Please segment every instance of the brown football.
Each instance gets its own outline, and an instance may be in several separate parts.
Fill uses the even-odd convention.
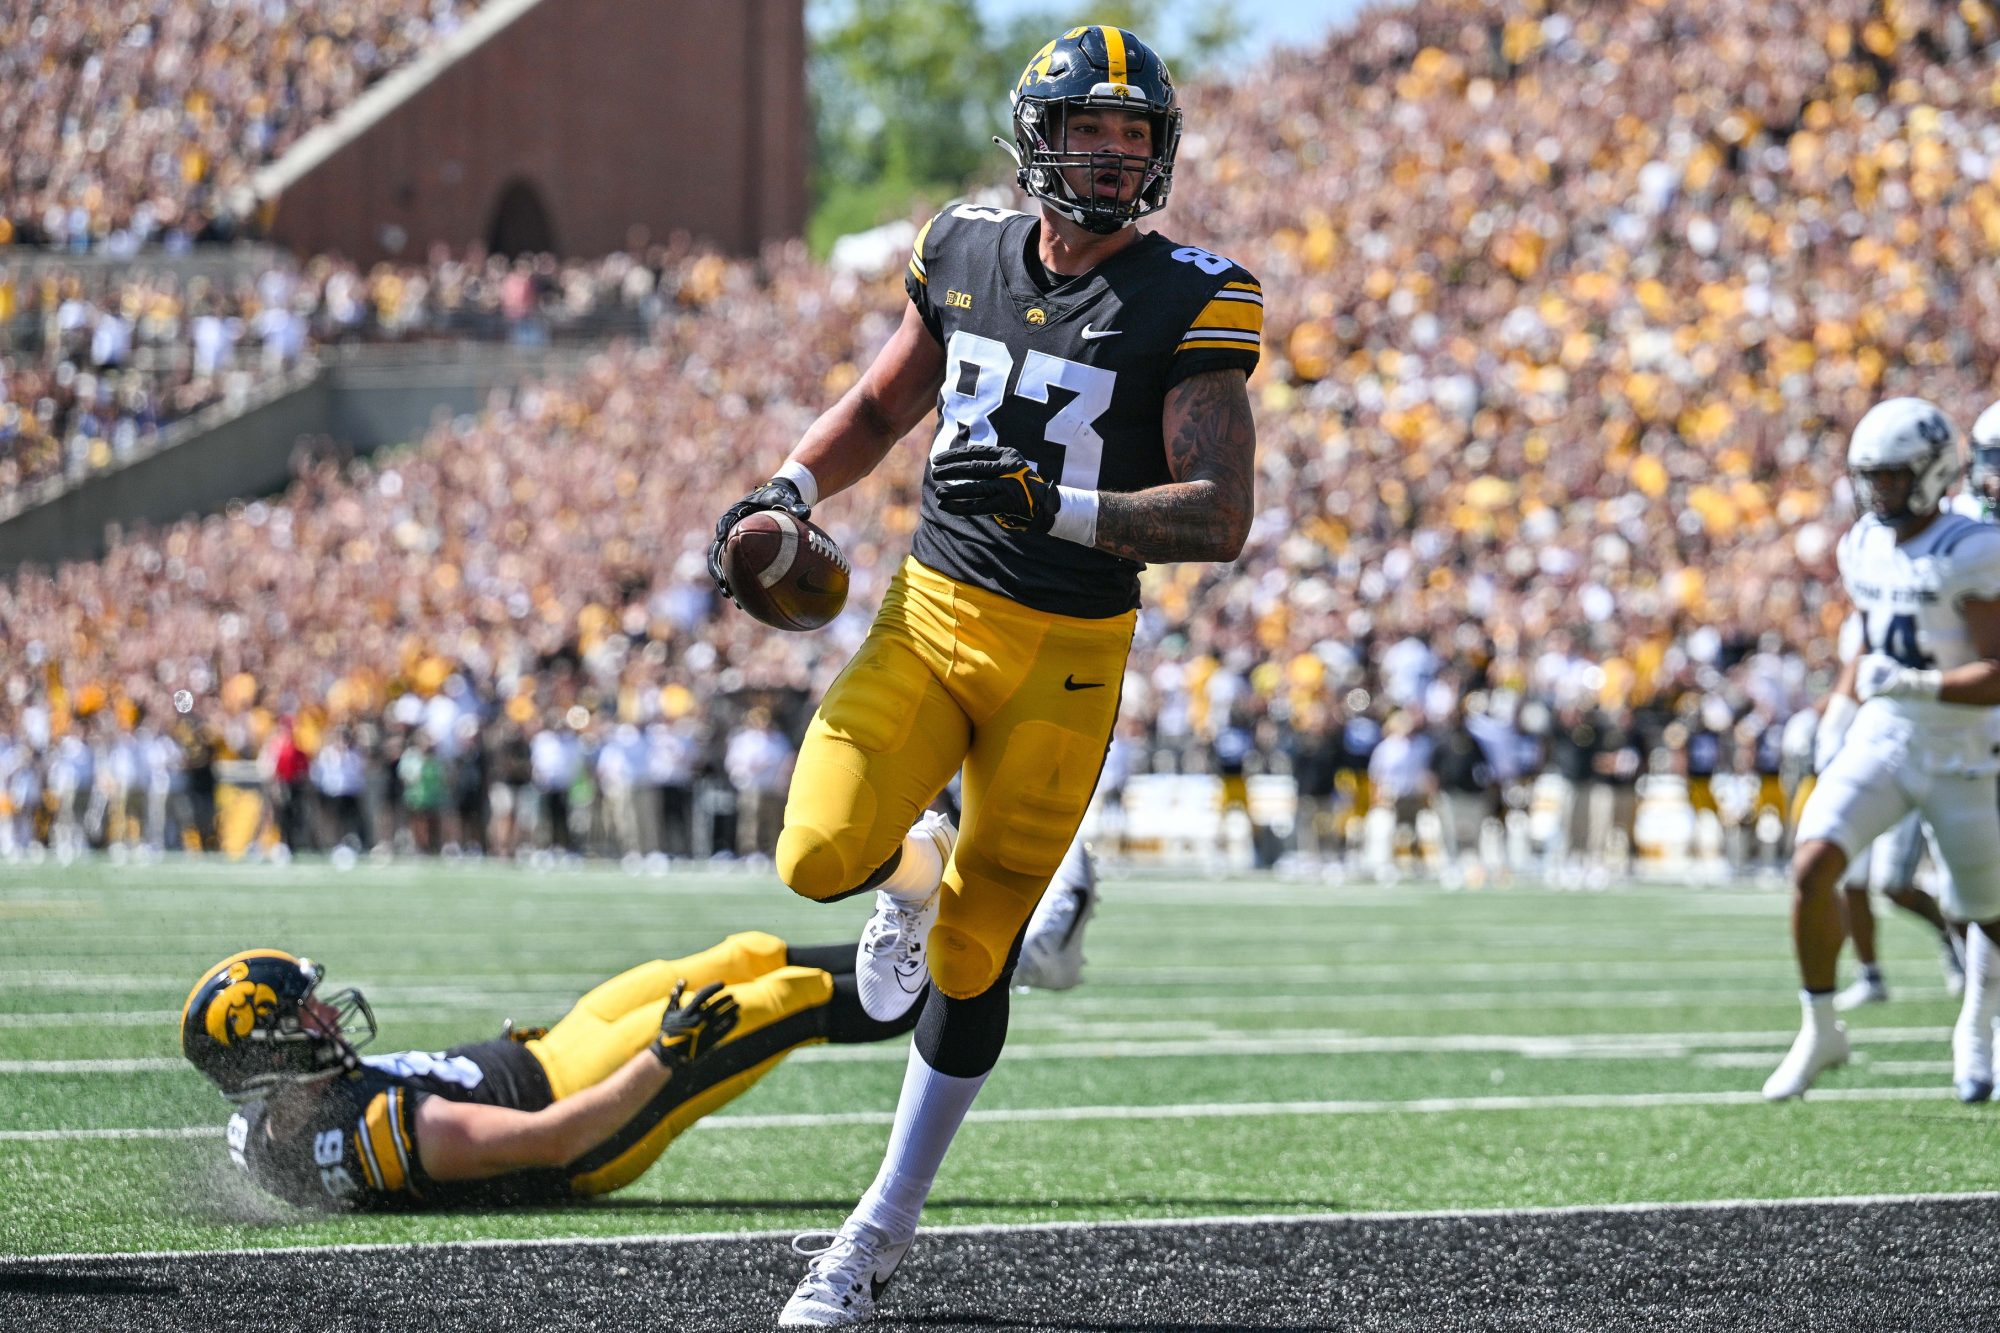
[[[723,571],[738,604],[757,620],[784,631],[816,630],[836,617],[845,605],[849,586],[850,567],[832,539],[816,525],[776,509],[751,513],[732,527],[724,544],[721,561]]]

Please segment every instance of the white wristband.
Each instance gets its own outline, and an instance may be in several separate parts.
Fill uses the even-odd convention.
[[[1086,547],[1095,547],[1099,500],[1098,491],[1058,485],[1057,490],[1061,498],[1061,504],[1049,534]]]
[[[1905,691],[1903,697],[1925,700],[1937,700],[1942,688],[1942,671],[1937,669],[1910,669],[1904,674]]]
[[[809,507],[816,505],[819,497],[818,485],[812,472],[796,460],[788,459],[773,475],[774,480],[781,479],[791,481],[798,490],[803,501]]]

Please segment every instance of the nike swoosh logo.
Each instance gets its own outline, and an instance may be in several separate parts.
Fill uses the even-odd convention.
[[[1087,326],[1081,330],[1081,337],[1085,340],[1094,340],[1118,335],[1123,330],[1111,329],[1097,329]]]
[[[889,1285],[889,1279],[881,1278],[870,1275],[871,1301],[878,1301]]]
[[[1072,675],[1067,675],[1064,684],[1065,691],[1076,691],[1103,687],[1104,682],[1077,682]]]

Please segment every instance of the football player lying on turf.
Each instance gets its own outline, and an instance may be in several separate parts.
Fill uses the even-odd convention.
[[[228,1122],[230,1158],[263,1189],[296,1205],[356,1209],[523,1203],[607,1193],[637,1180],[683,1129],[743,1093],[794,1049],[807,1044],[877,1041],[911,1030],[923,1005],[887,1023],[867,1017],[855,992],[853,944],[799,949],[769,934],[748,931],[686,958],[648,962],[596,986],[551,1030],[515,1031],[439,1053],[412,1052],[364,1057],[357,1052],[376,1034],[375,1018],[357,989],[319,997],[320,965],[271,948],[242,952],[210,968],[190,994],[180,1019],[183,1052],[239,1109]]]

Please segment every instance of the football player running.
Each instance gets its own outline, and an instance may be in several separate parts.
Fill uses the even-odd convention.
[[[238,953],[209,969],[188,995],[180,1022],[183,1053],[231,1100],[242,1104],[226,1127],[230,1157],[261,1189],[298,1206],[343,1210],[522,1204],[606,1193],[636,1181],[686,1127],[740,1095],[801,1045],[884,1040],[914,1027],[920,1008],[885,1022],[868,1018],[855,994],[852,944],[798,948],[766,933],[738,933],[693,956],[644,963],[590,990],[554,1028],[520,1031],[434,1053],[359,1054],[376,1034],[375,1018],[359,990],[319,996],[320,965],[271,948]]]
[[[789,1328],[865,1322],[914,1238],[919,1215],[949,1144],[1002,1050],[1021,932],[1076,834],[1111,738],[1145,562],[1234,560],[1250,530],[1255,438],[1246,384],[1260,348],[1262,292],[1254,277],[1225,257],[1133,226],[1167,203],[1182,126],[1175,88],[1158,54],[1125,30],[1088,25],[1071,29],[1036,52],[1012,92],[1013,146],[1020,186],[1038,202],[1034,215],[968,205],[946,209],[920,230],[905,279],[911,307],[862,379],[809,429],[774,477],[722,516],[717,541],[746,513],[779,506],[797,513],[861,480],[934,405],[938,416],[912,554],[893,579],[869,636],[824,697],[799,754],[777,853],[778,873],[795,892],[824,902],[875,889],[884,926],[858,961],[862,1001],[879,1020],[913,999],[896,986],[893,963],[921,949],[929,986],[884,1162],[854,1211],[813,1261],[779,1320]],[[905,840],[902,831],[963,765],[965,822],[957,842]],[[940,893],[928,888],[937,858],[947,865]]]
[[[2000,697],[2000,529],[1947,511],[1940,504],[1958,466],[1956,434],[1940,410],[1922,399],[1898,398],[1878,404],[1856,425],[1846,459],[1862,514],[1837,546],[1842,583],[1862,623],[1862,654],[1843,668],[1825,712],[1849,715],[1846,733],[1801,812],[1793,866],[1793,938],[1803,984],[1801,1033],[1762,1091],[1771,1101],[1803,1096],[1822,1072],[1846,1062],[1850,1047],[1833,1007],[1835,968],[1845,932],[1838,885],[1849,861],[1913,810],[1923,814],[1949,877],[1942,905],[1948,917],[1974,923],[1961,1015],[1953,1035],[1954,1085],[1961,1100],[1983,1101],[1992,1095],[1993,1012],[2000,1002],[1987,938],[2000,931],[2000,798],[1990,720]]]

